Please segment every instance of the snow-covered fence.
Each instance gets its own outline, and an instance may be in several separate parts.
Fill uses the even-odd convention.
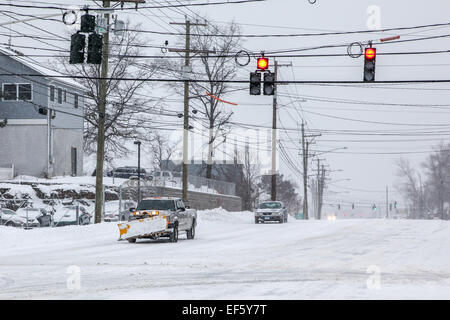
[[[14,178],[14,164],[12,164],[8,166],[2,165],[4,166],[0,166],[0,180],[9,180]]]

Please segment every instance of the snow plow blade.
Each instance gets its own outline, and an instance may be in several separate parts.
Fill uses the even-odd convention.
[[[168,224],[167,220],[165,216],[153,216],[155,217],[150,217],[131,221],[123,223],[118,224],[120,235],[119,240],[125,240],[129,239],[142,237],[151,235],[155,233],[160,232],[167,230]]]

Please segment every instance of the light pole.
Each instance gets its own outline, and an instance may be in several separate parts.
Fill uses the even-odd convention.
[[[138,145],[138,194],[137,201],[139,205],[140,199],[140,175],[141,171],[140,166],[140,152],[141,142],[139,141],[135,141],[134,144]]]

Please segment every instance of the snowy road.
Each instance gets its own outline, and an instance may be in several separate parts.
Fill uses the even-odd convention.
[[[118,231],[115,223],[78,227],[46,228],[28,230],[0,227],[0,299],[386,299],[450,299],[450,223],[446,221],[370,220],[301,221],[292,219],[286,224],[265,224],[255,225],[250,212],[230,213],[215,210],[200,212],[196,240],[187,240],[184,234],[178,243],[142,240],[135,244],[117,241]],[[80,287],[75,286],[79,269]]]

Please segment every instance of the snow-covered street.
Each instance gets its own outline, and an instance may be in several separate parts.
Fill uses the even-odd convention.
[[[200,211],[196,239],[188,241],[183,233],[178,243],[170,243],[166,240],[154,241],[141,240],[134,244],[118,240],[119,232],[115,223],[77,227],[46,228],[27,230],[0,226],[0,299],[450,299],[450,225],[448,221],[390,220],[374,220],[298,221],[291,217],[288,224],[254,224],[252,212],[229,213],[219,210]],[[80,288],[72,286],[79,270]]]

